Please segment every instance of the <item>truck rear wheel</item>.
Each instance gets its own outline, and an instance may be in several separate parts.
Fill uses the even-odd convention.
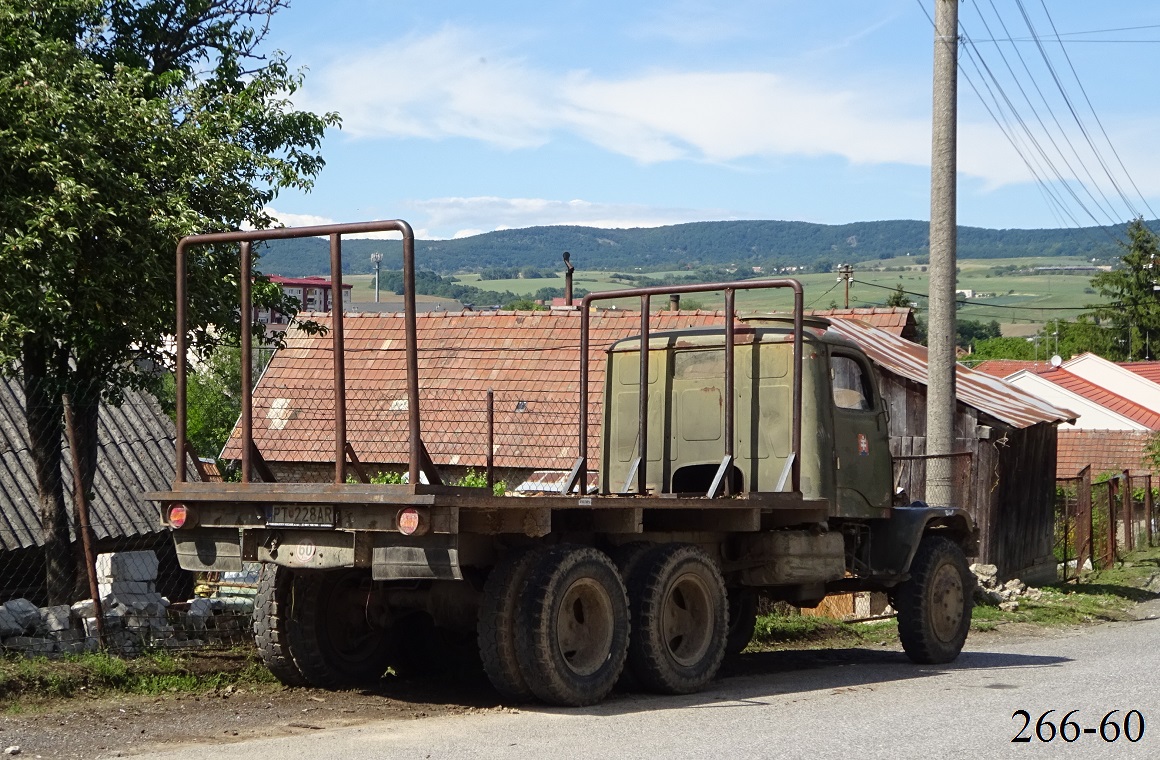
[[[724,581],[716,565],[702,549],[688,544],[668,544],[657,547],[641,559],[629,583],[629,592],[632,615],[632,638],[629,650],[629,664],[637,678],[648,688],[663,693],[690,693],[700,690],[714,678],[724,658],[728,623],[728,609]]]
[[[515,642],[516,608],[530,570],[543,555],[543,549],[511,552],[495,566],[486,580],[477,624],[478,646],[484,670],[490,681],[503,698],[519,702],[531,700],[534,695],[520,671]]]
[[[961,548],[951,540],[938,536],[927,536],[922,539],[911,564],[910,579],[898,586],[893,596],[898,615],[899,634],[903,648],[912,661],[923,664],[945,663],[954,660],[963,648],[969,629],[973,604],[973,579]]]
[[[729,619],[727,632],[725,652],[727,657],[731,657],[741,654],[752,640],[756,625],[757,611],[757,595],[752,589],[734,587],[727,592]]]
[[[519,602],[516,646],[521,672],[530,689],[545,703],[569,706],[591,705],[602,700],[615,685],[624,665],[629,640],[629,619],[628,604],[623,582],[608,556],[593,548],[557,547],[542,555],[529,573],[525,597]]]
[[[294,662],[287,643],[287,615],[289,611],[292,580],[292,571],[274,564],[263,563],[259,574],[252,621],[256,645],[263,663],[283,685],[295,687],[306,686],[308,683]]]
[[[293,594],[291,615],[287,628],[289,648],[294,660],[305,679],[313,686],[330,689],[341,689],[378,682],[384,674],[391,658],[390,640],[386,631],[368,621],[367,611],[370,578],[368,573],[353,568],[327,571],[299,572],[294,575],[292,589]]]

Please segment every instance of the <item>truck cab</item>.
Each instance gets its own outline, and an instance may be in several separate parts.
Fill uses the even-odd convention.
[[[724,330],[701,328],[652,333],[649,338],[647,450],[645,460],[640,459],[639,390],[642,386],[639,337],[618,341],[608,349],[601,466],[602,492],[629,492],[643,468],[645,485],[650,494],[708,493],[719,470],[725,432],[725,363]],[[887,412],[869,359],[855,344],[831,331],[827,319],[810,317],[803,323],[801,489],[803,497],[828,501],[832,517],[871,518],[885,516],[891,505],[892,491]],[[790,490],[788,474],[793,455],[791,437],[793,322],[787,317],[748,318],[734,330],[734,388],[736,416],[732,463],[727,472],[731,493],[784,492]]]

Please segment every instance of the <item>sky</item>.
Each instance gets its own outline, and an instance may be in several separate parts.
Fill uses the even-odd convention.
[[[305,85],[293,98],[297,107],[340,113],[343,127],[328,131],[321,150],[327,163],[310,194],[284,190],[270,208],[287,224],[403,218],[421,239],[447,238],[554,223],[626,228],[711,220],[772,219],[836,224],[883,219],[929,219],[934,0],[730,0],[497,2],[333,0],[296,0],[273,20],[268,44],[289,54],[292,66],[305,67]],[[1160,4],[1150,0],[964,0],[960,6],[958,223],[991,228],[1077,227],[1122,222],[1160,207],[1160,98]]]

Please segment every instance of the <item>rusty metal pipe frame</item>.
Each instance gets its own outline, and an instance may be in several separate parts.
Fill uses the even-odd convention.
[[[242,244],[240,275],[242,337],[243,406],[242,433],[243,479],[249,478],[249,454],[252,447],[252,415],[251,381],[252,347],[249,327],[252,320],[250,258],[251,244],[256,241],[318,237],[331,237],[332,286],[338,287],[337,307],[332,303],[333,328],[336,332],[335,353],[336,381],[336,479],[343,480],[337,473],[345,470],[345,367],[341,342],[344,304],[341,291],[341,249],[337,239],[342,235],[390,231],[401,232],[403,240],[404,297],[408,394],[409,451],[409,483],[419,483],[418,453],[421,446],[419,410],[417,337],[414,284],[414,234],[410,225],[402,220],[377,221],[248,231],[221,232],[186,236],[179,241],[176,251],[176,293],[175,360],[176,430],[179,454],[175,457],[174,489],[187,480],[187,468],[182,446],[187,437],[187,261],[187,252],[194,246],[237,243]]]
[[[733,356],[735,321],[734,291],[741,290],[791,288],[794,294],[793,321],[793,383],[791,448],[794,455],[791,469],[792,489],[800,492],[800,472],[802,385],[802,358],[804,311],[804,295],[801,283],[792,277],[729,283],[706,283],[677,286],[662,286],[590,293],[583,298],[581,304],[579,439],[578,443],[577,480],[584,494],[587,481],[587,452],[588,438],[590,314],[594,301],[639,297],[642,303],[641,355],[647,356],[648,326],[647,299],[655,296],[724,291],[726,303],[726,454],[732,456],[732,433],[734,429],[733,388]],[[638,489],[643,493],[646,438],[645,427],[647,420],[647,364],[641,359],[642,384],[640,413],[642,463],[638,475]],[[726,482],[726,494],[731,492],[731,477]]]
[[[648,458],[648,401],[649,379],[649,352],[650,294],[643,294],[640,299],[641,311],[641,331],[639,357],[639,380],[640,390],[638,396],[638,432],[640,464],[637,469],[637,492],[642,495],[646,494],[646,473]]]

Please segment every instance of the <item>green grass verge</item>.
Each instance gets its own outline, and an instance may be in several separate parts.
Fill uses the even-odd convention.
[[[1144,588],[1160,574],[1160,547],[1129,553],[1114,568],[1086,574],[1079,583],[1061,583],[1042,587],[1039,600],[1020,599],[1018,609],[1006,611],[994,606],[975,604],[972,620],[972,631],[981,632],[995,631],[1005,624],[1020,623],[1049,628],[1083,625],[1131,619],[1131,609],[1138,603],[1160,598],[1160,594]],[[897,643],[897,629],[893,620],[853,623],[822,617],[803,616],[796,614],[773,614],[759,617],[749,651],[785,649],[865,646]]]
[[[157,695],[168,693],[203,693],[230,686],[241,687],[277,684],[276,679],[261,663],[254,649],[240,648],[235,650],[211,652],[153,652],[132,659],[104,653],[93,653],[52,658],[11,655],[0,658],[0,704],[6,712],[20,711],[24,700],[38,701],[80,695],[100,696],[112,694]]]

